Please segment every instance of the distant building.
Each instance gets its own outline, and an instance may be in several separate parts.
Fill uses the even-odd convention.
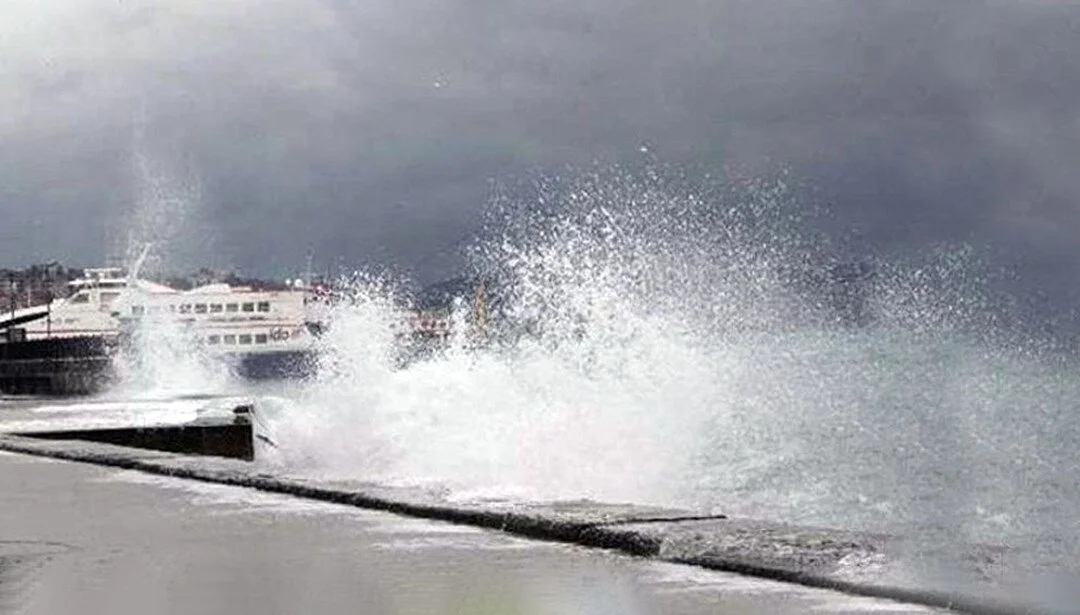
[[[72,268],[67,268],[56,262],[36,264],[24,269],[0,269],[0,310],[16,309],[46,303],[57,297],[66,296],[68,282],[78,276],[82,271]]]

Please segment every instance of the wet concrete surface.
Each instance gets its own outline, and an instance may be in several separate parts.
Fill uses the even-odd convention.
[[[959,584],[950,576],[962,569],[965,579],[994,569],[996,561],[982,562],[966,549],[959,551],[948,570],[928,569],[924,558],[902,538],[719,516],[702,518],[685,511],[587,501],[563,502],[499,502],[450,499],[438,488],[412,488],[360,481],[327,481],[316,477],[292,476],[275,468],[229,459],[176,454],[81,441],[49,441],[0,434],[0,449],[253,489],[362,508],[476,526],[543,540],[569,542],[582,546],[606,548],[665,561],[836,590],[855,595],[886,598],[980,615],[1062,612],[1059,607],[1032,609],[1043,600],[1029,592],[1016,592],[993,574]]]
[[[932,613],[931,609],[622,555],[614,552],[525,539],[494,531],[406,517],[242,488],[0,452],[0,596],[1,610],[36,615],[66,613],[250,613],[497,614],[501,615],[696,613],[783,614]]]
[[[365,481],[342,481],[296,474],[276,465],[200,456],[191,451],[178,454],[79,440],[29,438],[6,434],[30,424],[48,423],[50,437],[60,428],[122,422],[128,417],[139,416],[142,425],[209,425],[235,420],[234,406],[249,400],[232,396],[194,396],[181,398],[128,400],[94,399],[74,403],[63,400],[0,400],[0,449],[237,487],[353,507],[493,529],[525,537],[609,549],[673,563],[845,592],[851,595],[897,600],[981,615],[1063,612],[1059,609],[1030,608],[1045,601],[1039,594],[1002,576],[1007,550],[980,545],[952,546],[934,558],[926,558],[927,546],[901,537],[797,526],[659,507],[589,501],[548,502],[464,500],[439,487],[405,487]],[[946,562],[943,567],[928,567],[930,561]]]

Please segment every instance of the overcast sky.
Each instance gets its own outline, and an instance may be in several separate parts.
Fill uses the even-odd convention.
[[[258,0],[0,0],[0,267],[55,259],[88,266],[101,261],[131,229],[172,238],[191,263],[278,275],[301,267],[309,246],[321,263],[392,263],[432,279],[446,275],[455,263],[441,256],[476,228],[491,181],[541,168],[631,158],[644,142],[666,164],[756,164],[765,159],[788,165],[836,207],[835,232],[857,231],[870,245],[911,250],[937,240],[993,242],[1049,283],[1075,284],[1080,258],[1080,5],[1062,2],[675,0]]]

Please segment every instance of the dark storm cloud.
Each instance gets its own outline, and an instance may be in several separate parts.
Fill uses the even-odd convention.
[[[176,183],[197,183],[198,204],[188,205],[186,238],[204,231],[215,263],[275,273],[299,266],[309,245],[324,263],[376,260],[412,267],[423,277],[437,277],[455,264],[445,256],[476,227],[490,180],[532,169],[631,158],[645,142],[663,160],[677,164],[754,164],[765,158],[789,164],[836,207],[833,230],[888,249],[915,248],[934,240],[992,240],[1038,271],[1054,271],[1059,280],[1078,266],[1078,114],[1080,8],[1064,3],[704,1],[644,2],[605,0],[564,1],[426,0],[411,2],[121,2],[109,5],[73,0],[49,10],[23,0],[8,3],[0,28],[0,261],[11,263],[55,257],[86,262],[98,260],[129,218],[138,192],[131,154],[136,143],[162,166],[176,168]]]

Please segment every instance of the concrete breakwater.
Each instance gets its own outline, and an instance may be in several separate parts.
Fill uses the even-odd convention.
[[[895,575],[910,547],[904,539],[892,536],[803,527],[658,507],[579,501],[543,503],[451,501],[438,490],[396,487],[366,482],[335,482],[274,474],[256,463],[76,440],[34,438],[16,435],[0,435],[1,450],[142,471],[156,474],[243,487],[412,516],[478,526],[528,537],[620,551],[628,554],[842,591],[852,594],[883,598],[977,614],[1050,613],[1055,611],[1010,603],[985,591],[960,592],[930,589],[925,584]],[[954,559],[989,577],[999,550],[974,546]]]
[[[254,456],[250,425],[222,425],[189,425],[136,428],[132,427],[20,433],[21,436],[42,440],[94,442],[144,449],[238,459],[250,461]]]

